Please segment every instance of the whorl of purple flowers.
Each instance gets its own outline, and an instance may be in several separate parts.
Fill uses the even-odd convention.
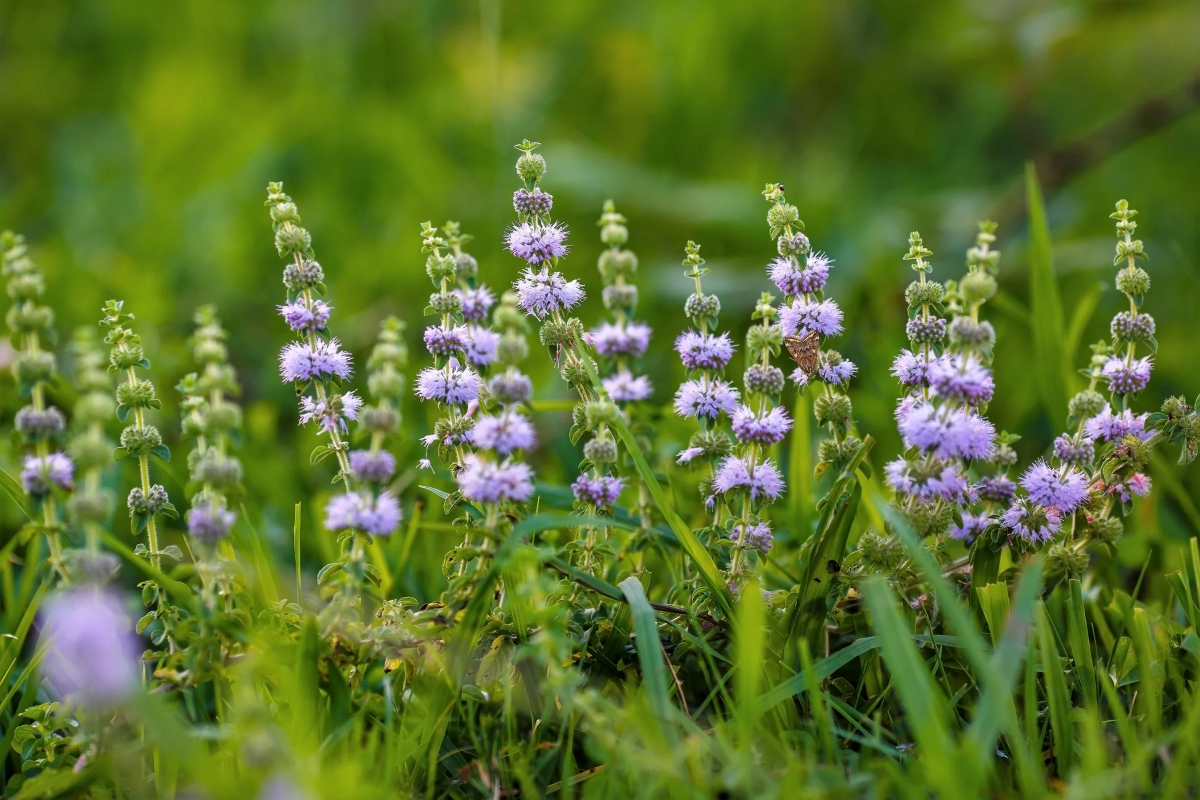
[[[740,523],[734,525],[732,533],[735,541],[740,538],[744,527],[746,531],[743,541],[746,547],[764,554],[770,551],[773,545],[773,534],[769,524],[765,522],[759,522],[744,526]]]
[[[991,402],[995,387],[994,381],[989,370],[981,364],[978,358],[973,355],[937,359],[929,365],[928,376],[930,385],[940,397],[960,401],[969,405],[976,406]]]
[[[468,336],[466,341],[465,358],[470,365],[480,369],[485,369],[495,360],[500,339],[500,334],[488,328],[478,325],[470,325],[467,329]]]
[[[446,370],[426,366],[418,375],[416,386],[416,393],[423,400],[431,400],[452,405],[463,405],[476,399],[481,383],[478,374],[468,367],[459,367],[452,362]]]
[[[332,307],[321,300],[314,300],[310,305],[300,302],[290,302],[284,305],[278,306],[279,312],[292,330],[298,332],[318,332],[324,330],[331,314]]]
[[[390,479],[395,470],[396,464],[394,456],[385,450],[374,452],[367,450],[356,450],[349,453],[349,461],[351,469],[360,480],[382,483]]]
[[[48,495],[53,489],[65,491],[73,490],[74,463],[64,452],[53,452],[42,458],[35,455],[25,456],[20,478],[23,487],[28,494],[37,497]]]
[[[529,498],[533,494],[532,469],[525,463],[508,461],[497,463],[485,460],[476,454],[469,454],[464,458],[463,467],[457,477],[458,484],[465,498],[474,502],[485,503],[494,503],[506,500],[520,502]]]
[[[579,476],[571,486],[575,497],[578,501],[602,507],[609,507],[616,503],[625,484],[625,478],[603,475],[597,476],[586,473]]]
[[[1145,424],[1148,418],[1147,414],[1136,415],[1129,409],[1125,409],[1114,415],[1110,406],[1106,405],[1100,412],[1087,420],[1084,426],[1086,435],[1098,442],[1115,441],[1129,434],[1134,434],[1144,440],[1150,438],[1153,434],[1145,429]]]
[[[740,396],[739,391],[724,380],[706,377],[686,381],[681,385],[675,397],[674,408],[677,414],[684,417],[704,417],[715,419],[721,414],[732,414],[737,407]]]
[[[629,370],[622,370],[602,379],[602,384],[605,390],[614,402],[631,402],[645,400],[651,397],[653,393],[653,388],[647,376],[634,376]]]
[[[823,337],[836,336],[842,333],[843,312],[834,300],[809,301],[802,297],[798,297],[789,305],[783,306],[780,310],[780,324],[785,335],[803,337],[813,330]]]
[[[541,224],[529,222],[520,222],[511,226],[505,236],[506,247],[513,255],[533,265],[565,257],[570,247],[566,244],[567,230],[563,223]]]
[[[93,588],[85,588],[52,595],[39,611],[42,619],[41,641],[48,644],[42,666],[43,673],[54,690],[88,707],[106,707],[128,696],[137,687],[140,671],[141,641],[133,634],[133,624],[118,596],[110,592]]]
[[[920,389],[930,385],[930,372],[933,367],[941,362],[941,357],[934,355],[930,353],[927,360],[926,354],[919,350],[915,353],[905,349],[894,360],[891,372],[904,387],[911,389]]]
[[[544,267],[539,271],[535,272],[528,267],[514,284],[518,297],[518,306],[527,313],[539,319],[543,319],[557,312],[568,311],[584,299],[585,293],[578,280],[566,281],[562,274],[557,272],[551,273]]]
[[[728,333],[717,335],[689,330],[678,335],[674,346],[688,370],[695,369],[718,370],[725,367],[733,355],[734,346]]]
[[[373,499],[369,494],[358,492],[350,492],[333,497],[327,504],[326,509],[325,525],[331,531],[356,530],[379,536],[391,535],[401,521],[401,511],[397,499],[386,490]]]
[[[494,451],[501,456],[505,456],[517,450],[527,450],[532,448],[536,441],[536,433],[533,427],[525,417],[514,411],[506,411],[499,415],[482,415],[468,435],[468,440],[478,448]]]
[[[742,405],[732,414],[732,430],[740,442],[771,445],[780,442],[792,427],[792,421],[784,408],[775,407],[763,413],[757,412],[749,406]]]
[[[480,322],[486,318],[495,301],[493,293],[485,286],[472,289],[456,289],[452,291],[460,298],[462,303],[461,312],[465,320],[469,322]]]
[[[1149,382],[1152,368],[1152,360],[1149,356],[1128,361],[1124,357],[1114,356],[1105,363],[1102,369],[1102,375],[1107,382],[1110,392],[1117,394],[1137,393],[1143,390]]]
[[[288,344],[282,349],[280,356],[280,374],[284,383],[304,382],[311,380],[326,380],[335,377],[346,381],[352,373],[351,355],[341,350],[339,341],[334,338],[327,341],[317,340],[315,344],[304,341],[295,341]]]
[[[902,403],[897,412],[899,430],[907,446],[913,446],[943,458],[983,459],[991,455],[995,436],[995,428],[989,421],[967,408],[939,407],[931,403]]]
[[[217,542],[227,537],[233,525],[236,521],[236,514],[225,507],[224,503],[210,503],[196,506],[186,512],[186,521],[189,535],[196,540],[209,543]]]
[[[822,253],[814,253],[808,255],[804,266],[800,266],[795,259],[788,257],[776,258],[768,267],[768,273],[771,280],[785,295],[792,296],[820,291],[825,287],[832,260]]]
[[[953,462],[935,462],[931,468],[919,468],[901,458],[888,463],[885,467],[886,482],[897,492],[923,503],[927,503],[939,500],[954,504],[961,504],[970,499],[970,487],[966,476],[959,465]]]
[[[463,325],[455,325],[448,327],[443,327],[439,325],[431,325],[425,329],[423,338],[426,348],[430,354],[437,356],[451,355],[465,350],[471,337],[467,327]]]
[[[1089,494],[1088,477],[1075,467],[1068,467],[1063,470],[1055,470],[1042,460],[1038,460],[1028,468],[1021,479],[1021,486],[1026,489],[1031,500],[1043,506],[1053,507],[1068,515],[1085,502]]]
[[[591,341],[599,354],[604,357],[625,356],[640,358],[648,347],[652,329],[643,323],[637,322],[612,323],[604,322],[590,332]]]
[[[734,491],[743,490],[748,492],[751,500],[764,499],[774,501],[783,492],[785,485],[777,468],[769,459],[755,465],[752,470],[747,459],[740,456],[728,456],[723,461],[713,480],[713,491],[719,494],[727,494]]]
[[[1019,538],[1034,544],[1051,541],[1061,528],[1062,515],[1055,507],[1044,507],[1027,498],[1021,498],[1000,516],[1001,524]]]

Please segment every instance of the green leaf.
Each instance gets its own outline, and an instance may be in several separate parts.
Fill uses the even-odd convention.
[[[4,470],[0,469],[0,487],[28,519],[32,521],[33,517],[28,501],[28,497],[25,492],[21,484]]]
[[[643,686],[652,709],[664,734],[673,741],[675,735],[671,706],[667,689],[667,669],[663,656],[658,633],[656,616],[647,599],[643,587],[636,576],[630,576],[618,585],[628,602],[634,621],[634,627],[637,635],[636,648],[643,675]]]
[[[1069,584],[1070,596],[1067,601],[1068,641],[1075,667],[1074,674],[1087,707],[1096,710],[1098,699],[1094,657],[1086,620],[1081,585],[1079,579],[1070,579]]]
[[[140,558],[115,536],[107,531],[101,530],[99,532],[107,547],[112,550],[129,564],[142,572],[166,591],[175,603],[194,614],[197,610],[194,598],[190,589],[184,584],[169,577],[160,570],[155,568],[147,559]]]
[[[1032,161],[1026,167],[1026,182],[1029,223],[1029,260],[1031,319],[1038,384],[1047,416],[1053,420],[1060,420],[1067,411],[1068,387],[1073,374],[1064,346],[1066,339],[1063,310],[1054,270],[1052,244],[1043,199]]]
[[[516,646],[506,634],[494,638],[492,644],[482,658],[475,676],[475,685],[479,687],[485,687],[505,677],[511,668]]]
[[[166,445],[160,445],[149,451],[166,463],[170,463],[170,451]]]
[[[1064,344],[1064,355],[1067,361],[1067,368],[1069,369],[1080,346],[1082,338],[1088,324],[1092,318],[1107,284],[1098,281],[1083,295],[1076,302],[1075,308],[1072,314],[1070,323],[1067,327]]]
[[[1044,605],[1040,602],[1037,606],[1037,627],[1044,688],[1050,713],[1050,723],[1059,777],[1063,779],[1069,778],[1074,758],[1074,744],[1075,740],[1074,723],[1071,714],[1071,700],[1063,672],[1061,659],[1055,640],[1055,633]]]

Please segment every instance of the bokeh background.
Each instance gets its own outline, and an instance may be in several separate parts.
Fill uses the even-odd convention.
[[[572,226],[574,251],[563,267],[594,289],[582,316],[589,325],[599,318],[596,219],[606,197],[627,215],[641,265],[642,308],[657,334],[647,365],[666,404],[682,372],[668,345],[683,323],[681,304],[690,287],[679,265],[687,239],[700,242],[724,302],[723,321],[740,339],[772,253],[761,190],[766,181],[784,182],[816,246],[837,259],[829,290],[846,310],[848,331],[839,348],[861,368],[852,392],[859,428],[879,439],[875,464],[899,449],[890,414],[896,389],[886,370],[903,341],[906,236],[919,229],[934,252],[935,278],[956,278],[980,217],[1000,221],[1002,294],[987,310],[997,329],[998,397],[988,412],[1001,428],[1026,433],[1018,446],[1025,464],[1047,447],[1066,411],[1048,413],[1032,358],[1024,172],[1034,162],[1046,195],[1066,318],[1083,302],[1096,307],[1072,342],[1079,367],[1122,301],[1113,286],[1111,205],[1124,196],[1139,210],[1154,285],[1146,304],[1158,322],[1161,351],[1142,409],[1154,409],[1168,393],[1200,393],[1196,328],[1200,299],[1200,4],[954,0],[737,3],[630,0],[599,2],[196,1],[152,2],[9,0],[0,4],[0,226],[25,232],[47,274],[60,332],[96,323],[103,300],[120,296],[137,316],[166,406],[158,421],[171,440],[177,436],[174,384],[191,366],[186,345],[194,306],[216,302],[232,334],[233,358],[245,387],[248,503],[261,509],[267,534],[289,547],[293,503],[328,488],[328,473],[306,465],[314,436],[296,430],[292,390],[278,382],[274,358],[288,331],[273,311],[283,294],[264,201],[267,180],[281,180],[298,203],[331,287],[336,332],[363,361],[380,320],[391,312],[407,319],[415,364],[428,285],[419,248],[419,222],[460,219],[488,284],[503,287],[518,269],[500,247],[515,182],[513,143],[525,137],[542,141],[557,216]],[[1147,504],[1121,556],[1136,565],[1156,541],[1195,533],[1200,476],[1159,463],[1159,503]],[[578,458],[564,440],[565,414],[543,414],[541,461],[550,477],[568,477]],[[567,396],[536,347],[528,363],[550,399]],[[406,423],[411,440],[427,432],[427,412],[411,404]],[[8,421],[18,402],[6,373],[2,409]],[[308,548],[333,547],[314,535]]]

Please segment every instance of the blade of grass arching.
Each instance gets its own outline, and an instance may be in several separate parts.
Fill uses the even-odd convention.
[[[1081,297],[1077,301],[1065,334],[1064,351],[1068,363],[1074,363],[1075,355],[1078,351],[1081,344],[1083,334],[1099,303],[1106,284],[1098,281]]]
[[[708,551],[668,503],[657,478],[642,454],[634,435],[620,415],[615,415],[611,424],[625,445],[643,482],[662,515],[678,538],[681,545],[696,566],[701,577],[723,613],[731,620],[734,616],[734,604],[729,588]],[[598,388],[602,386],[591,358],[585,355],[582,359],[593,385]],[[577,337],[575,341],[579,353],[588,353]]]
[[[946,715],[944,695],[940,692],[928,668],[908,634],[910,630],[908,622],[898,611],[890,588],[884,580],[873,576],[862,583],[862,588],[866,604],[871,613],[873,626],[881,641],[881,651],[904,710],[904,722],[916,738],[920,764],[927,773],[929,785],[935,787],[954,787],[959,796],[974,796],[973,786],[964,780],[955,755]]]
[[[1145,787],[1148,782],[1148,778],[1143,767],[1133,757],[1139,750],[1142,744],[1129,718],[1129,712],[1125,707],[1116,687],[1107,672],[1102,670],[1098,674],[1099,683],[1107,703],[1130,769]]]
[[[302,504],[298,501],[294,507],[293,544],[296,587],[296,602],[302,604],[303,600],[302,581],[301,553],[300,542],[301,534]]]
[[[793,540],[795,544],[801,543],[813,534],[811,527],[812,512],[810,499],[813,495],[813,474],[811,430],[808,393],[797,393],[792,417],[794,426],[789,448],[789,485],[792,489],[788,494],[788,515],[793,527]]]
[[[15,659],[9,664],[0,680],[0,686],[10,685],[9,691],[0,702],[0,710],[6,709],[13,696],[17,693],[35,670],[49,649],[49,641],[38,647],[15,680],[9,685],[8,680],[9,676],[16,663]]]
[[[240,503],[241,514],[239,520],[244,524],[235,527],[232,539],[236,551],[248,553],[254,563],[253,576],[254,580],[253,585],[258,589],[260,603],[265,606],[273,603],[279,599],[275,579],[273,563],[268,557],[245,505]]]
[[[1061,661],[1049,615],[1042,603],[1037,604],[1037,629],[1044,687],[1050,714],[1050,724],[1059,777],[1065,781],[1070,777],[1074,756],[1074,724],[1071,714],[1071,700],[1063,672]]]
[[[1085,614],[1080,581],[1072,578],[1069,582],[1070,597],[1067,601],[1068,635],[1071,656],[1075,664],[1074,674],[1079,685],[1086,707],[1091,710],[1097,709],[1097,692],[1094,657]]]
[[[1136,606],[1132,611],[1132,618],[1130,624],[1130,635],[1133,641],[1139,670],[1138,705],[1135,714],[1144,713],[1150,734],[1157,737],[1162,731],[1162,715],[1164,671],[1156,641],[1150,627],[1145,610]]]
[[[1006,583],[1000,582],[978,587],[976,592],[994,646],[998,645],[1003,634],[1005,622],[1008,618],[1010,607],[1010,600],[1008,587]]]
[[[735,645],[735,716],[738,732],[738,745],[740,752],[749,753],[755,741],[761,712],[760,695],[763,665],[765,609],[760,586],[756,580],[751,580],[742,589],[738,605],[738,617],[739,621]]]
[[[13,502],[29,521],[33,521],[32,511],[29,505],[28,498],[21,484],[4,470],[0,469],[0,488]]]
[[[1065,342],[1064,317],[1054,269],[1051,239],[1042,195],[1033,163],[1029,162],[1026,167],[1026,182],[1029,223],[1029,260],[1031,316],[1038,381],[1045,410],[1051,420],[1060,420],[1066,412],[1070,368],[1063,346]]]
[[[849,495],[840,503],[825,529],[818,532],[818,538],[811,541],[801,572],[802,581],[797,599],[787,626],[788,664],[798,664],[798,643],[801,638],[808,640],[810,649],[819,645],[828,611],[828,595],[836,584],[832,579],[832,567],[839,568],[844,557],[849,533],[858,510],[862,493],[861,485],[854,480]],[[791,651],[797,647],[793,660]]]
[[[674,741],[676,737],[667,685],[666,665],[663,658],[655,613],[650,606],[641,583],[636,576],[630,576],[618,585],[627,600],[634,620],[634,626],[637,636],[635,645],[643,675],[642,683],[658,723],[659,730],[665,740]]]
[[[1194,695],[1190,695],[1181,704],[1187,711],[1183,724],[1177,727],[1173,734],[1177,744],[1171,753],[1171,758],[1162,781],[1163,797],[1187,797],[1186,787],[1194,780],[1196,766],[1197,740],[1200,739],[1200,703]]]
[[[7,674],[11,666],[15,664],[24,646],[26,638],[39,610],[43,597],[48,590],[50,585],[49,581],[40,583],[34,595],[26,607],[16,628],[11,634],[3,639],[3,645],[0,649],[0,671]],[[5,706],[0,705],[0,710]]]
[[[826,763],[832,765],[838,762],[837,751],[832,732],[832,719],[814,667],[807,641],[802,641],[800,651],[802,668],[805,677],[808,703],[817,739]]]

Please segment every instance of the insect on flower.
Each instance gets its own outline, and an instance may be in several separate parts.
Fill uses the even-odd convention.
[[[817,371],[819,352],[819,338],[816,331],[809,331],[804,337],[788,336],[784,337],[784,343],[789,353],[806,376],[810,377]]]

